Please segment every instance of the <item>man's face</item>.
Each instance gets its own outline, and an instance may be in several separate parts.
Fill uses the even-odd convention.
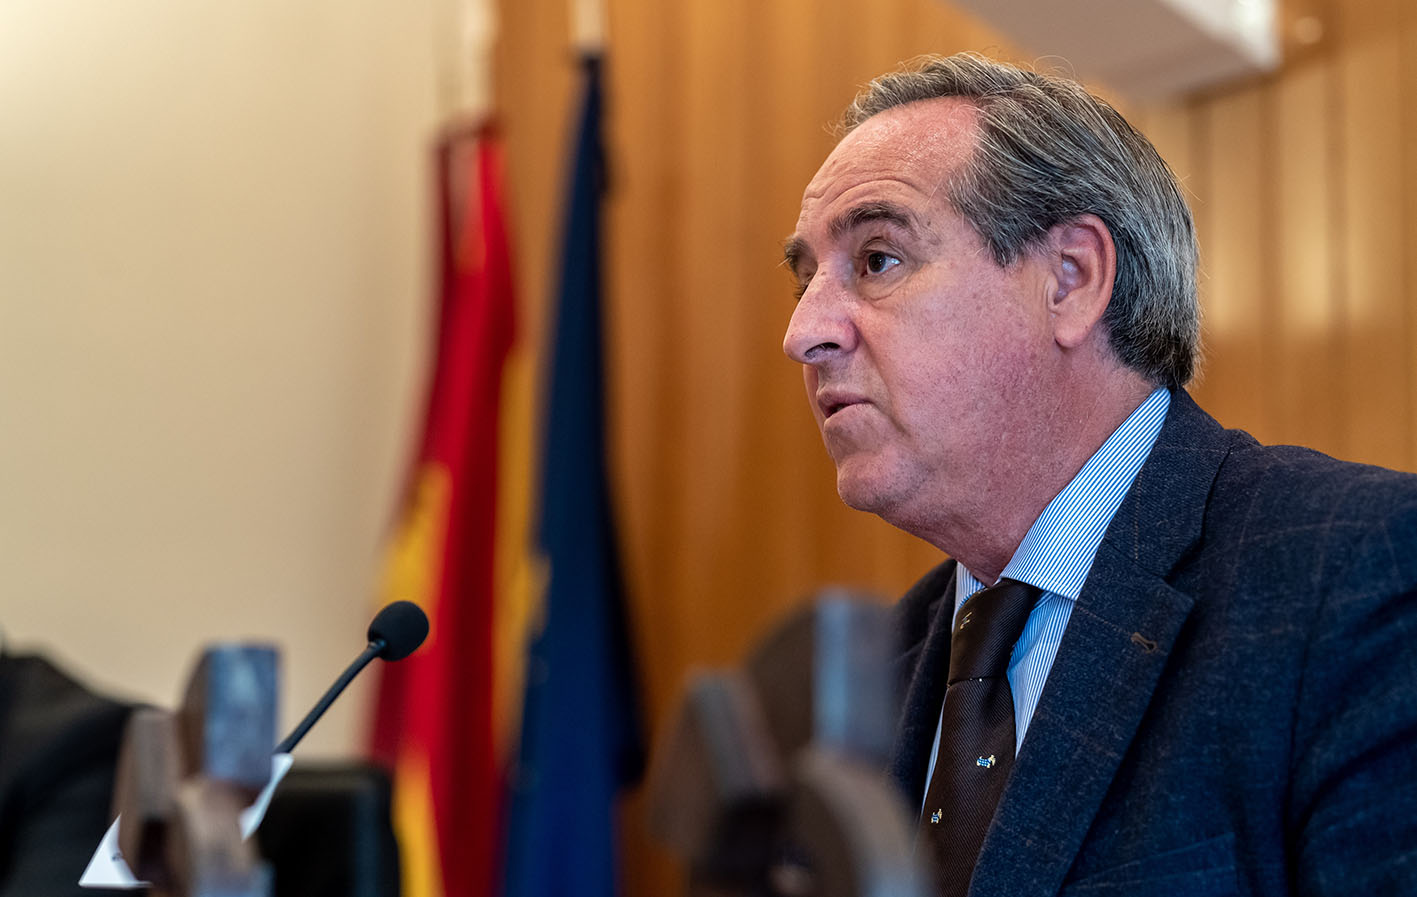
[[[805,190],[798,225],[786,251],[802,292],[783,341],[786,354],[803,364],[808,398],[837,471],[838,492],[849,506],[877,513],[900,527],[918,532],[941,513],[979,521],[970,509],[993,501],[1009,487],[1010,458],[1020,452],[1047,450],[1010,434],[1026,433],[1039,411],[1050,343],[1047,296],[1050,282],[1045,267],[1029,256],[1006,268],[998,267],[982,240],[946,199],[946,180],[971,153],[975,134],[975,108],[956,99],[939,99],[898,107],[868,119],[837,146]]]

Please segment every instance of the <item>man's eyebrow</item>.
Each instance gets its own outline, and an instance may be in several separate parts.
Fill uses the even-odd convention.
[[[895,225],[913,234],[917,230],[915,217],[910,210],[890,202],[878,201],[864,203],[848,208],[829,223],[829,233],[833,239],[837,239],[854,229],[864,224],[880,221]]]

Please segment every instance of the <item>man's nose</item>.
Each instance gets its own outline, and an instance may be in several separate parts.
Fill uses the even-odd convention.
[[[850,317],[850,303],[839,286],[831,283],[827,277],[819,276],[810,283],[793,311],[783,342],[784,353],[801,364],[821,364],[854,349],[856,341],[856,329]]]

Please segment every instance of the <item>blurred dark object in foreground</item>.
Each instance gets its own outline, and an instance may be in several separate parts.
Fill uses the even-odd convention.
[[[741,670],[701,674],[690,683],[675,720],[658,749],[650,783],[651,824],[656,834],[689,861],[689,895],[700,897],[924,897],[926,877],[912,858],[913,833],[909,811],[885,772],[896,709],[891,611],[874,601],[832,589],[763,638]]]
[[[78,881],[111,821],[120,749],[134,706],[92,692],[41,656],[0,654],[0,897],[98,897],[147,894],[143,891],[79,888]],[[399,897],[399,866],[392,826],[389,776],[380,768],[362,763],[296,764],[279,786],[256,838],[261,856],[273,867],[275,897]]]
[[[275,874],[274,897],[399,897],[399,858],[391,820],[391,782],[386,770],[371,764],[350,763],[296,764],[280,784],[256,836],[262,856],[273,866]]]
[[[0,897],[94,897],[125,892],[79,888],[78,880],[109,824],[117,750],[133,706],[95,694],[41,656],[0,654]]]

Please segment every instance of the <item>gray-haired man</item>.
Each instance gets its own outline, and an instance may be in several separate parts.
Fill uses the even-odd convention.
[[[800,364],[844,502],[930,541],[953,558],[925,576],[900,603],[904,703],[894,773],[920,812],[920,842],[938,869],[942,894],[1417,894],[1417,477],[1337,462],[1304,449],[1259,447],[1246,433],[1223,430],[1184,393],[1197,357],[1196,249],[1190,213],[1165,163],[1114,109],[1073,83],[967,55],[933,59],[873,82],[847,112],[847,133],[808,186],[786,257],[801,289],[783,347]]]

